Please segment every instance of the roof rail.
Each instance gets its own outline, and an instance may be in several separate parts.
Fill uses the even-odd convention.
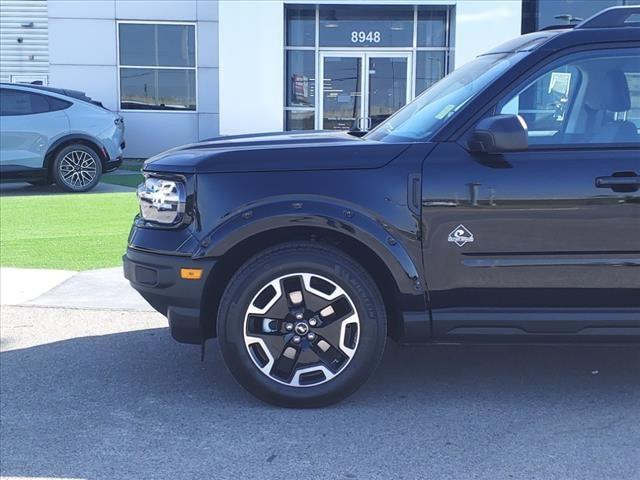
[[[546,26],[538,30],[539,31],[559,30],[572,29],[573,29],[577,26],[574,24],[561,24],[557,25],[552,25]]]
[[[578,29],[601,28],[630,27],[640,27],[640,20],[632,21],[627,21],[634,15],[640,15],[640,6],[620,6],[606,9],[583,21],[574,28]]]

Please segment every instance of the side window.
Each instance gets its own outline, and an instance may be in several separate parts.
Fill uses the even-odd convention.
[[[627,114],[626,119],[634,123],[640,132],[640,61],[637,61],[635,70],[629,69],[625,74],[630,93],[630,105],[631,107]]]
[[[562,145],[640,143],[640,48],[628,49],[604,50],[572,54],[542,71],[514,94],[509,95],[497,105],[497,114],[518,114],[524,119],[528,127],[530,145]]]
[[[565,66],[546,73],[540,77],[517,95],[513,97],[501,108],[500,113],[505,114],[518,114],[524,119],[528,127],[530,140],[537,138],[542,142],[549,136],[546,140],[551,141],[565,131],[568,117],[568,111],[571,106],[575,91],[580,79],[580,72],[572,66]]]
[[[49,104],[44,96],[24,91],[7,89],[0,89],[0,115],[7,116],[28,115],[47,112],[50,110]]]
[[[52,97],[48,96],[46,98],[48,102],[49,106],[49,111],[56,111],[63,110],[70,107],[72,103],[67,101]]]

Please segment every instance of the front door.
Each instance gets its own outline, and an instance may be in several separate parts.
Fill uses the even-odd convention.
[[[636,329],[640,321],[640,95],[640,49],[636,48],[595,50],[573,53],[539,69],[513,90],[500,98],[488,114],[519,114],[528,124],[529,149],[497,155],[472,154],[459,143],[442,143],[425,161],[423,188],[424,257],[435,334],[440,337],[467,335],[578,334],[586,335]]]
[[[321,54],[320,89],[319,128],[326,130],[356,130],[367,131],[379,124],[408,102],[411,95],[410,83],[411,75],[411,53],[372,52],[368,53],[350,52],[326,52]]]

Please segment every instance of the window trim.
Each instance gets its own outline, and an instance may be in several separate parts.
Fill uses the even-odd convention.
[[[177,21],[160,21],[138,20],[117,20],[116,25],[116,33],[117,71],[118,75],[117,84],[118,106],[117,112],[152,113],[189,114],[195,114],[199,113],[199,106],[198,49],[198,29],[197,22]],[[194,26],[194,67],[189,67],[144,66],[126,65],[122,65],[120,57],[120,24],[155,25],[169,25],[190,26]],[[195,110],[134,109],[122,109],[122,103],[121,80],[121,72],[123,68],[132,68],[154,70],[193,70],[195,81]]]

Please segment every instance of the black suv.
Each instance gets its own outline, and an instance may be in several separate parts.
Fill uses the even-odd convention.
[[[342,399],[362,385],[381,359],[387,335],[400,342],[627,342],[640,340],[640,130],[640,6],[609,9],[576,26],[533,33],[513,40],[457,69],[367,135],[321,132],[226,137],[174,149],[145,162],[146,181],[139,189],[141,213],[135,220],[124,261],[126,278],[156,309],[166,315],[175,340],[199,344],[217,336],[226,364],[240,384],[265,401],[287,406],[322,406]]]

